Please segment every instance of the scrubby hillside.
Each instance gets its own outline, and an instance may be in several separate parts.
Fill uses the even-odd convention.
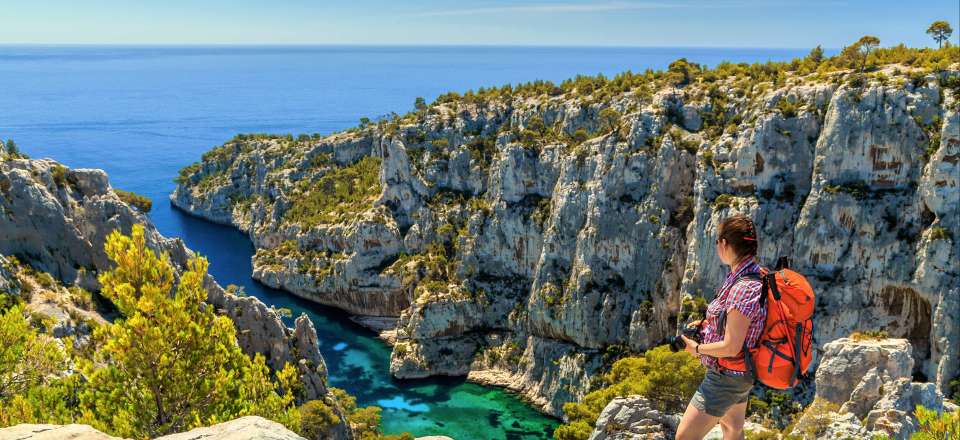
[[[459,374],[519,391],[549,414],[560,415],[563,403],[581,399],[604,366],[626,353],[644,351],[671,334],[683,292],[710,298],[725,270],[716,258],[712,240],[721,217],[747,212],[760,228],[761,260],[771,264],[779,256],[790,256],[794,268],[808,276],[819,295],[816,341],[819,346],[857,330],[886,329],[891,336],[909,338],[916,361],[913,373],[943,388],[958,372],[959,330],[960,150],[960,49],[920,50],[900,46],[869,53],[851,50],[825,60],[820,51],[793,62],[758,65],[723,64],[710,70],[678,59],[668,71],[573,79],[558,85],[540,82],[443,95],[430,105],[418,100],[415,111],[327,136],[241,135],[203,155],[202,161],[182,169],[172,202],[187,212],[246,231],[256,247],[254,277],[266,284],[354,314],[396,318],[391,373],[401,378]]]
[[[116,419],[109,423],[95,417],[95,411],[82,415],[78,403],[84,386],[94,382],[89,372],[102,370],[108,361],[97,357],[111,352],[105,347],[122,345],[120,334],[103,330],[132,317],[131,306],[126,310],[112,298],[101,292],[104,273],[117,270],[116,250],[105,246],[114,231],[127,234],[139,227],[145,251],[166,255],[156,267],[143,268],[143,259],[123,260],[129,273],[149,272],[157,276],[169,270],[169,280],[178,282],[190,272],[202,274],[196,284],[206,302],[213,306],[202,309],[226,318],[214,320],[208,315],[190,315],[221,325],[216,335],[225,335],[225,347],[237,347],[232,351],[185,349],[186,335],[202,331],[185,324],[180,328],[164,328],[146,335],[135,337],[126,353],[136,354],[169,342],[169,351],[154,352],[165,364],[183,366],[171,360],[184,355],[213,356],[230,384],[261,374],[270,376],[263,383],[272,384],[274,374],[285,374],[298,383],[295,402],[327,401],[323,434],[330,438],[352,438],[348,415],[336,403],[340,398],[328,387],[326,365],[319,351],[317,333],[307,316],[297,318],[294,329],[285,327],[278,312],[253,297],[237,296],[222,289],[206,272],[188,264],[195,255],[178,239],[163,238],[142,211],[126,203],[101,170],[68,168],[50,159],[28,159],[9,142],[0,145],[0,309],[3,353],[0,368],[0,425],[29,422],[63,423],[78,420],[107,423],[100,428],[112,432],[143,432],[123,416],[141,410],[121,406],[137,398],[150,408],[157,390],[138,389],[129,395],[98,396],[95,400],[100,409],[118,405],[109,412]],[[163,393],[174,408],[163,409],[157,397],[158,425],[168,429],[184,427],[160,415],[190,413],[185,390],[181,396],[171,389]],[[184,384],[185,374],[202,378],[211,373],[199,367],[187,373],[171,369],[155,372],[168,384]],[[247,365],[242,358],[257,356],[264,365],[262,372],[229,371],[225,359],[234,359],[230,365]],[[245,409],[216,407],[226,414],[275,414],[279,410],[258,407],[247,401]],[[250,398],[267,396],[272,390],[246,390]],[[172,322],[191,322],[189,318],[171,313]],[[212,392],[207,405],[225,398]],[[95,362],[96,368],[83,369],[84,362]],[[170,339],[157,340],[158,334]]]

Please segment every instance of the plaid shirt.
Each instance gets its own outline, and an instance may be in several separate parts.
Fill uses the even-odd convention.
[[[703,328],[703,343],[712,343],[722,341],[723,337],[722,333],[723,329],[719,328],[721,312],[736,309],[751,320],[745,340],[749,347],[755,347],[763,330],[766,311],[765,307],[760,307],[759,301],[762,285],[760,281],[749,279],[742,279],[734,284],[734,280],[741,274],[752,272],[759,272],[760,268],[752,256],[740,263],[734,271],[728,272],[722,285],[709,305],[706,314],[706,323]],[[701,355],[701,363],[707,367],[718,369],[717,358],[711,356]],[[733,358],[743,358],[742,352]],[[731,371],[730,374],[739,374]]]

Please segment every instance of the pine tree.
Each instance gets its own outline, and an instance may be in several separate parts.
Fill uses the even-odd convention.
[[[101,430],[123,437],[151,437],[217,423],[246,415],[259,415],[279,422],[294,430],[299,429],[299,414],[293,403],[298,381],[295,369],[289,365],[277,374],[278,381],[274,384],[261,354],[250,360],[237,345],[235,330],[229,318],[215,315],[213,307],[205,303],[206,291],[203,286],[208,266],[206,258],[193,258],[175,286],[172,267],[166,254],[158,255],[146,246],[143,227],[135,224],[129,237],[115,231],[109,235],[104,249],[117,268],[101,275],[102,293],[116,304],[122,315],[112,324],[96,328],[93,338],[102,344],[91,360],[79,360],[79,367],[89,381],[79,399],[85,419]]]
[[[943,48],[943,41],[948,41],[953,32],[953,30],[947,21],[934,21],[926,31],[938,44],[938,47]]]
[[[49,382],[54,376],[65,369],[66,355],[54,339],[48,335],[39,333],[31,327],[24,314],[22,306],[16,305],[0,314],[0,402],[6,401],[15,395],[23,393],[34,386]]]

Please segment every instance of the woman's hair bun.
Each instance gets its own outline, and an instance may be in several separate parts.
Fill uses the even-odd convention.
[[[756,255],[759,244],[755,226],[752,220],[749,216],[742,214],[738,214],[723,219],[718,228],[718,239],[724,239],[734,250],[738,256],[751,255]]]

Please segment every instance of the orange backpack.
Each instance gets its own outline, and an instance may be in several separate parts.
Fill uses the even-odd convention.
[[[741,278],[760,279],[762,286],[760,302],[767,310],[764,329],[754,348],[744,346],[743,357],[718,359],[718,364],[723,368],[739,371],[749,370],[757,380],[769,387],[782,390],[791,388],[797,384],[798,379],[806,374],[812,358],[813,320],[815,297],[812,287],[802,275],[787,268],[787,259],[781,256],[774,271],[761,267],[759,274],[755,273],[742,274]]]

